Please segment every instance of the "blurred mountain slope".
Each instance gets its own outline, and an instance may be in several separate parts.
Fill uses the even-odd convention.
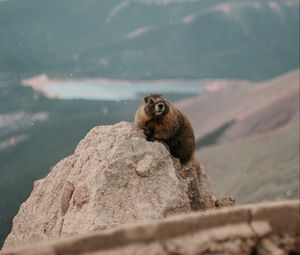
[[[271,80],[258,83],[252,83],[241,81],[232,81],[212,80],[206,82],[206,91],[203,96],[178,101],[176,105],[190,117],[198,138],[197,147],[197,156],[205,167],[210,178],[217,197],[226,194],[230,194],[235,197],[240,204],[253,202],[291,198],[299,198],[299,90],[299,69]]]
[[[12,0],[0,2],[0,71],[21,74],[26,76],[45,72],[53,76],[70,76],[82,77],[101,76],[114,78],[147,79],[170,78],[237,78],[251,80],[263,80],[299,67],[299,0],[281,1],[271,0],[255,1],[217,1],[213,0],[195,1],[123,1],[112,0],[94,1],[67,0],[57,1],[46,0],[42,1],[32,0],[19,1]]]
[[[245,137],[252,134],[264,132],[285,124],[291,120],[299,117],[299,70],[295,70],[271,80],[258,83],[253,83],[242,81],[232,81],[216,80],[206,81],[206,88],[203,96],[186,99],[176,102],[177,106],[190,117],[195,130],[196,137],[200,139],[213,132],[227,123],[234,122],[227,130],[217,142],[224,142]]]
[[[275,130],[270,131],[264,134],[258,134],[245,139],[234,142],[205,147],[198,152],[198,157],[205,166],[209,177],[213,184],[214,191],[217,196],[225,194],[232,194],[236,199],[238,204],[242,204],[261,201],[266,201],[293,198],[299,199],[299,120],[294,120],[286,125]]]

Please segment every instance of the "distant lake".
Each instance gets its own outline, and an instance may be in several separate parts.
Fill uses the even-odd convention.
[[[43,93],[62,99],[78,99],[101,100],[131,100],[135,99],[140,95],[155,93],[181,95],[201,95],[202,87],[199,81],[160,81],[150,82],[144,81],[140,82],[120,81],[107,82],[101,81],[98,82],[94,81],[63,81],[61,82],[52,82],[44,84],[43,89]]]

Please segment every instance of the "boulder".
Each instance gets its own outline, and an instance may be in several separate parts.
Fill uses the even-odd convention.
[[[147,142],[130,122],[122,122],[111,126],[101,126],[93,128],[79,144],[73,155],[65,158],[56,165],[45,178],[35,182],[33,190],[27,201],[23,203],[13,221],[13,227],[4,244],[4,248],[14,247],[42,240],[49,240],[83,234],[98,230],[113,228],[126,223],[164,218],[170,215],[185,213],[195,210],[215,209],[215,201],[209,181],[199,163],[193,162],[182,167],[177,159],[173,158],[165,145],[159,142]]]

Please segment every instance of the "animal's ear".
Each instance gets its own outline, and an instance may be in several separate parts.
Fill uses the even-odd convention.
[[[144,102],[147,103],[148,103],[149,97],[150,96],[145,96],[144,98]]]

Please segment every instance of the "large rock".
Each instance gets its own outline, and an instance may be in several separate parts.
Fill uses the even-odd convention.
[[[189,212],[193,209],[208,209],[216,207],[210,184],[205,174],[197,162],[181,168],[179,161],[171,157],[166,147],[158,142],[147,142],[131,124],[126,122],[122,122],[113,126],[102,126],[92,129],[78,145],[74,154],[59,162],[51,171],[46,178],[35,182],[33,191],[27,201],[21,205],[20,209],[13,222],[12,230],[5,242],[4,247],[14,247],[40,240],[54,239],[86,233],[97,230],[115,227],[119,225],[143,220],[163,218],[170,215]]]

